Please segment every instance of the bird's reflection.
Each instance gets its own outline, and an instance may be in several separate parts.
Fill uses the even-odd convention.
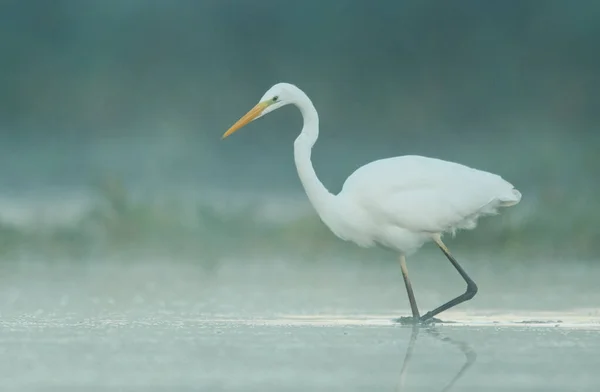
[[[473,348],[469,346],[466,342],[457,340],[444,336],[434,327],[425,327],[413,326],[410,339],[404,360],[400,375],[400,380],[398,390],[403,390],[408,370],[415,348],[417,339],[421,330],[423,330],[431,336],[441,341],[446,342],[458,348],[465,355],[465,361],[463,365],[452,379],[441,391],[444,392],[449,391],[455,384],[467,371],[476,361],[477,355]]]

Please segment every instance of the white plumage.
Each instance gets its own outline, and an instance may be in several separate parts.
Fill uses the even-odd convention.
[[[346,223],[337,221],[329,227],[339,236],[363,246],[370,246],[376,243],[389,247],[409,255],[415,251],[434,234],[453,232],[457,229],[473,229],[479,216],[495,214],[497,209],[515,204],[520,201],[521,195],[512,185],[499,176],[462,165],[437,159],[418,156],[402,156],[374,161],[358,169],[346,180],[338,197],[353,207],[343,216]],[[371,227],[370,231],[363,228],[365,224]]]
[[[309,199],[323,222],[338,237],[364,247],[379,245],[397,250],[400,254],[400,261],[413,315],[412,321],[431,321],[434,315],[473,297],[477,291],[477,286],[455,260],[441,240],[442,234],[460,229],[475,229],[479,217],[496,213],[498,208],[516,205],[521,199],[521,194],[514,186],[497,175],[451,162],[419,156],[403,156],[377,160],[361,167],[348,177],[338,195],[331,194],[318,179],[311,163],[311,150],[319,135],[319,120],[317,112],[308,96],[296,86],[286,83],[279,83],[270,88],[256,105],[224,134],[224,138],[256,119],[285,105],[292,104],[298,107],[302,114],[304,122],[303,130],[294,142],[294,157],[299,177]],[[467,292],[420,317],[414,298],[405,263],[405,256],[413,253],[428,241],[435,241],[468,285]]]

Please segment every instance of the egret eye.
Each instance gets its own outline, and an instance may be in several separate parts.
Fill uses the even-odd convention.
[[[280,98],[278,96],[274,96],[272,100],[274,102],[275,102]]]

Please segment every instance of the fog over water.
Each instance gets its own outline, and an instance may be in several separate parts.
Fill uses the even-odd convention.
[[[226,1],[8,0],[0,3],[0,351],[5,359],[0,369],[0,384],[9,389],[165,386],[180,389],[327,390],[442,390],[467,363],[452,388],[469,391],[596,391],[600,385],[597,375],[600,319],[600,213],[599,194],[600,101],[600,3],[592,1],[401,1]],[[338,239],[322,224],[303,191],[294,166],[293,143],[302,126],[301,114],[293,106],[274,112],[223,141],[220,136],[276,82],[294,83],[308,94],[320,114],[320,137],[311,155],[318,177],[335,194],[349,174],[372,159],[413,153],[454,161],[501,175],[523,192],[521,204],[481,220],[477,229],[445,237],[446,244],[480,287],[477,297],[440,316],[447,323],[418,333],[392,320],[411,314],[396,254],[380,249],[362,249]],[[464,284],[436,246],[429,244],[407,261],[419,307],[423,313],[463,292]]]

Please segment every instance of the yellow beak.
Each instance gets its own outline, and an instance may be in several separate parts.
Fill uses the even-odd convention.
[[[255,106],[247,113],[242,117],[224,133],[221,139],[224,139],[254,120],[269,106],[269,102],[260,102]]]

